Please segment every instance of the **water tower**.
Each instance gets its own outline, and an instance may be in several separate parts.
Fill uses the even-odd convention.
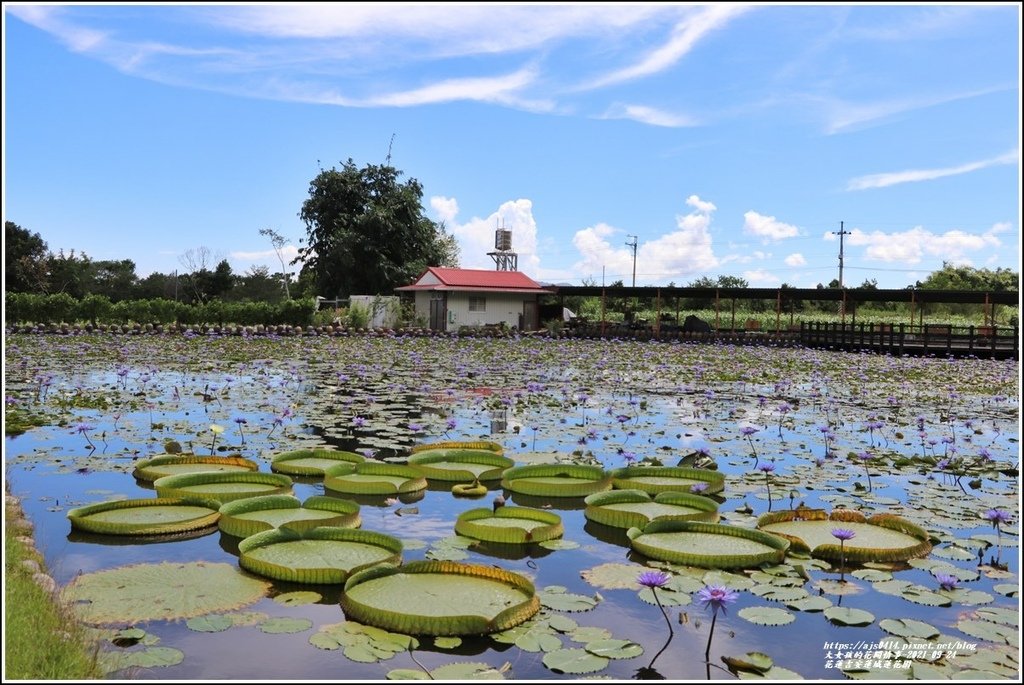
[[[517,263],[518,255],[512,249],[512,230],[504,227],[497,227],[495,234],[495,250],[487,254],[495,261],[497,271],[517,271]]]

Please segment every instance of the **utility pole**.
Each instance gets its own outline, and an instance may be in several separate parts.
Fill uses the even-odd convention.
[[[632,287],[635,287],[636,260],[637,246],[637,236],[631,235],[627,235],[627,238],[632,238],[632,241],[627,240],[625,244],[630,247],[632,247],[633,257]]]
[[[844,244],[843,237],[850,233],[845,231],[843,221],[840,221],[840,232],[831,232],[834,234],[839,235],[840,239],[839,264],[839,289],[842,291],[844,287],[843,280],[844,252]],[[839,302],[839,312],[845,323],[845,295],[844,299]]]

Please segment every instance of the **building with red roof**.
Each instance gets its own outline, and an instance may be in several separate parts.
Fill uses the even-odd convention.
[[[416,316],[433,330],[446,331],[458,331],[461,326],[503,325],[521,330],[535,330],[539,327],[538,314],[539,296],[550,292],[522,272],[514,271],[428,267],[412,284],[395,289],[400,293],[414,296]]]

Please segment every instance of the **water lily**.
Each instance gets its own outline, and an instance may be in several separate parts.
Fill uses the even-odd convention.
[[[844,545],[845,541],[849,540],[855,537],[856,533],[853,530],[841,528],[831,529],[831,534],[840,541],[840,554],[841,552],[840,568],[841,574],[840,581],[845,583],[845,556]]]
[[[95,426],[84,422],[76,425],[75,431],[85,437],[90,447],[91,448],[96,449],[90,438],[88,434],[89,431],[94,430]]]
[[[940,573],[936,573],[934,578],[939,582],[941,590],[951,591],[957,589],[959,579],[951,575]]]
[[[655,661],[668,646],[674,635],[672,625],[667,613],[664,608],[657,593],[657,588],[665,587],[671,579],[671,575],[665,572],[648,570],[640,573],[637,579],[638,584],[650,589],[654,597],[655,601],[665,620],[669,631],[669,637],[665,644],[659,652],[655,654],[647,668],[652,668]]]
[[[984,513],[983,517],[992,523],[997,532],[997,547],[999,547],[1001,552],[1001,532],[1000,525],[1009,522],[1012,518],[1010,513],[1006,511],[998,509],[989,509]]]
[[[215,454],[215,447],[217,436],[224,432],[224,427],[220,425],[216,424],[210,424],[209,429],[213,435],[211,446],[211,454]]]
[[[770,512],[772,508],[772,504],[770,486],[770,475],[774,472],[776,468],[775,464],[771,462],[769,462],[760,465],[759,469],[765,474],[767,495],[768,495],[768,511]]]
[[[721,585],[709,585],[697,592],[697,600],[704,608],[712,610],[712,621],[705,653],[705,661],[708,662],[714,630],[719,610],[726,614],[728,605],[734,602],[738,596],[737,592]]]
[[[234,417],[234,421],[238,427],[241,438],[241,443],[245,445],[245,437],[243,427],[247,423],[247,419],[244,417]]]
[[[708,482],[700,482],[692,484],[690,488],[690,492],[694,494],[702,494],[707,490],[708,486]]]

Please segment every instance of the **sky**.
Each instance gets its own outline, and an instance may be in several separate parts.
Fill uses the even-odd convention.
[[[358,166],[388,163],[422,185],[424,213],[458,237],[462,267],[492,269],[495,229],[510,228],[520,270],[544,283],[686,285],[701,277],[739,276],[753,287],[816,287],[839,277],[840,236],[846,287],[873,280],[882,288],[906,288],[948,263],[1020,271],[1021,199],[1021,4],[477,4],[363,3],[63,5],[9,2],[3,4],[3,217],[44,238],[51,250],[83,252],[95,260],[133,259],[139,275],[185,270],[197,254],[227,260],[239,275],[260,264],[281,271],[265,227],[285,237],[290,258],[308,231],[299,214],[316,174],[351,160]]]

